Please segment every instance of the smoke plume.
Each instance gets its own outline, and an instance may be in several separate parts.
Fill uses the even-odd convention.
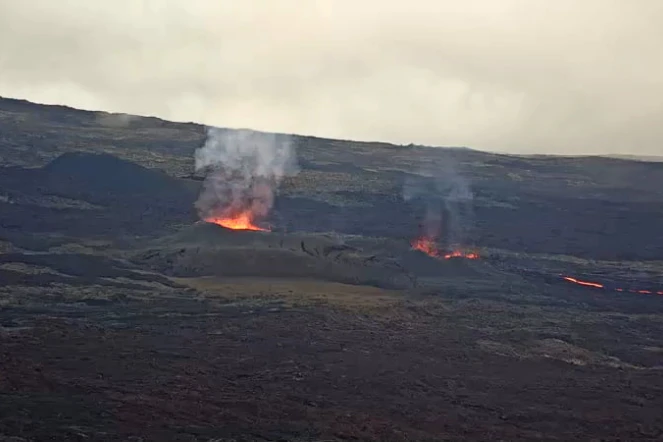
[[[227,130],[209,127],[205,144],[195,151],[195,172],[203,171],[207,173],[200,196],[194,205],[203,220],[247,216],[251,222],[263,220],[268,214],[274,203],[275,192],[283,178],[298,171],[292,140],[290,136],[270,134],[245,130]]]
[[[409,176],[405,181],[403,191],[403,197],[405,201],[416,201],[424,204],[425,210],[421,235],[428,238],[443,242],[445,246],[453,249],[467,245],[473,225],[473,210],[472,205],[473,195],[468,180],[460,174],[454,164],[449,162],[438,168],[429,168],[421,170],[419,174]]]
[[[124,128],[129,126],[132,121],[139,120],[140,117],[122,113],[112,113],[98,112],[95,119],[98,124],[106,127],[117,128]]]

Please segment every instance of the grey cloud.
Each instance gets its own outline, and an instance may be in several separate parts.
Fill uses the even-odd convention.
[[[663,154],[663,57],[660,50],[663,40],[663,2],[656,0],[467,0],[416,0],[383,2],[376,0],[233,0],[117,0],[97,3],[84,0],[0,0],[0,95],[123,113],[136,113],[214,125],[345,138],[439,145],[459,145],[506,152]]]

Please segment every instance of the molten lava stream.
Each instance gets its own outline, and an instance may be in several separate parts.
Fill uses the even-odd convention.
[[[603,284],[585,281],[582,281],[572,277],[564,276],[563,279],[569,282],[571,282],[580,285],[598,288],[604,288]]]
[[[604,285],[600,283],[580,280],[573,277],[567,276],[562,276],[562,279],[575,284],[602,289],[607,289]],[[634,289],[627,289],[618,287],[613,289],[621,293],[625,292],[637,294],[645,294],[650,295],[654,294],[659,295],[663,295],[663,291],[657,291],[642,289],[638,290]]]
[[[262,228],[254,224],[252,215],[246,211],[233,217],[210,217],[205,219],[205,222],[216,224],[229,229],[236,230],[267,231],[269,231],[269,229]]]

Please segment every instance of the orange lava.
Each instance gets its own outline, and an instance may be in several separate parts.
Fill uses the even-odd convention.
[[[467,253],[460,251],[454,251],[452,252],[444,255],[445,260],[446,259],[457,258],[474,259],[478,259],[479,255],[475,253]]]
[[[232,217],[211,217],[204,220],[207,222],[216,224],[229,229],[236,230],[267,231],[269,231],[268,229],[262,228],[254,224],[252,216],[250,212],[244,212]]]
[[[440,258],[440,252],[437,246],[433,240],[429,238],[420,238],[412,241],[411,245],[413,249],[418,250],[432,257],[436,258]]]
[[[418,250],[430,256],[438,259],[442,258],[447,259],[455,258],[478,259],[479,255],[476,253],[468,252],[468,253],[457,250],[443,255],[438,248],[434,241],[431,238],[423,237],[412,241],[411,246],[414,250]]]
[[[569,282],[585,286],[593,287],[603,289],[607,289],[604,285],[600,283],[587,281],[583,281],[569,276],[562,276],[563,279]],[[614,288],[614,291],[621,292],[625,292],[637,294],[645,294],[650,295],[654,294],[659,295],[663,295],[663,291],[655,291],[643,289],[638,290],[634,289]]]
[[[562,278],[570,282],[585,286],[587,286],[599,288],[604,288],[603,284],[585,281],[578,280],[578,279],[566,276]]]

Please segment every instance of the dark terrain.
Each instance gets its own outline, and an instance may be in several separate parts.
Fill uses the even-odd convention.
[[[269,219],[273,232],[232,231],[199,221],[193,207],[203,178],[193,173],[193,151],[205,141],[205,127],[146,118],[128,118],[0,98],[0,440],[104,440],[277,441],[386,440],[663,440],[663,295],[663,213],[663,163],[599,157],[514,157],[463,149],[419,147],[295,137],[300,173],[284,181]],[[411,249],[409,242],[419,234],[425,210],[422,200],[403,201],[403,186],[426,170],[451,169],[469,183],[473,194],[471,216],[464,220],[465,242],[482,258],[438,260]],[[602,288],[569,283],[562,275],[602,284]]]

